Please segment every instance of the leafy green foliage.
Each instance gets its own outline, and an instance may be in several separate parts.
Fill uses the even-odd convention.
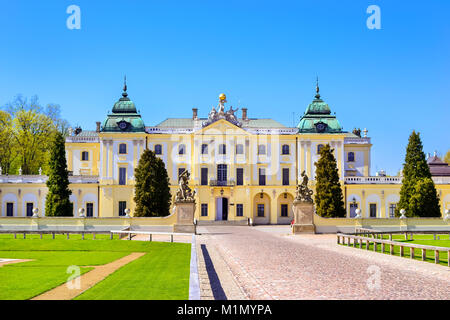
[[[316,167],[316,182],[315,203],[316,213],[323,217],[346,217],[346,212],[344,206],[342,189],[340,184],[338,170],[336,160],[333,154],[333,150],[328,144],[320,150],[320,157],[319,161],[315,163]]]
[[[413,131],[409,138],[409,141],[406,152],[405,161],[403,168],[403,175],[402,186],[400,192],[400,200],[397,206],[396,215],[399,216],[399,212],[402,208],[406,210],[406,216],[411,217],[440,217],[440,208],[439,199],[433,182],[431,178],[431,173],[424,154],[420,134]]]
[[[2,173],[17,174],[19,169],[22,168],[22,174],[37,174],[41,167],[46,174],[48,168],[49,150],[53,136],[58,131],[67,135],[69,125],[67,121],[60,117],[60,105],[49,104],[44,108],[39,105],[37,96],[32,97],[30,101],[19,95],[14,101],[3,107],[4,111],[0,111],[0,165],[2,168]]]
[[[136,206],[134,216],[144,217],[155,216],[167,216],[170,212],[170,204],[171,198],[168,175],[163,161],[159,158],[150,150],[146,149],[142,154],[138,164],[135,170],[135,179],[136,181],[134,202],[135,200]]]
[[[448,150],[444,158],[444,162],[445,162],[450,165],[450,150]]]
[[[50,154],[48,179],[46,183],[48,189],[48,193],[46,199],[46,210],[45,212],[47,216],[73,216],[73,205],[69,199],[71,192],[69,188],[69,183],[66,158],[65,153],[65,140],[63,136],[60,132],[56,132]]]

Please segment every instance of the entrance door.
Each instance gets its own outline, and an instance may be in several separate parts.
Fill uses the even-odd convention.
[[[220,197],[221,198],[216,198],[216,220],[218,221],[227,220],[228,218],[228,200],[229,199]]]
[[[222,220],[227,220],[228,216],[228,199],[226,198],[222,198]]]

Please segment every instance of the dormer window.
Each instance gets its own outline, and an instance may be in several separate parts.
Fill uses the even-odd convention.
[[[237,144],[236,147],[236,154],[244,154],[244,148],[242,144]]]
[[[224,144],[220,144],[219,147],[219,154],[223,154],[222,155],[226,154],[226,145]]]
[[[121,143],[120,145],[119,143],[119,154],[126,154],[127,152],[127,145],[125,143]]]

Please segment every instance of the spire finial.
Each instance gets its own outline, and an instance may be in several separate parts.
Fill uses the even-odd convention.
[[[127,91],[126,76],[125,74],[124,79],[124,85],[123,90],[124,92],[122,94],[123,97],[127,97],[128,95],[126,91]]]
[[[319,79],[317,75],[316,82],[316,96],[315,94],[316,99],[320,99],[319,88]]]

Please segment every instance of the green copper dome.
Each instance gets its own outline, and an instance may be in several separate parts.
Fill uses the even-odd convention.
[[[305,113],[302,117],[298,125],[299,133],[339,133],[343,132],[340,124],[335,115],[332,115],[329,107],[320,97],[319,88],[317,84],[316,91],[317,93],[314,100],[312,102],[307,108]]]
[[[122,96],[113,106],[112,113],[108,114],[106,119],[103,124],[101,131],[104,132],[145,132],[145,126],[140,114],[138,114],[134,103],[128,98],[127,89],[126,83],[125,83]]]

